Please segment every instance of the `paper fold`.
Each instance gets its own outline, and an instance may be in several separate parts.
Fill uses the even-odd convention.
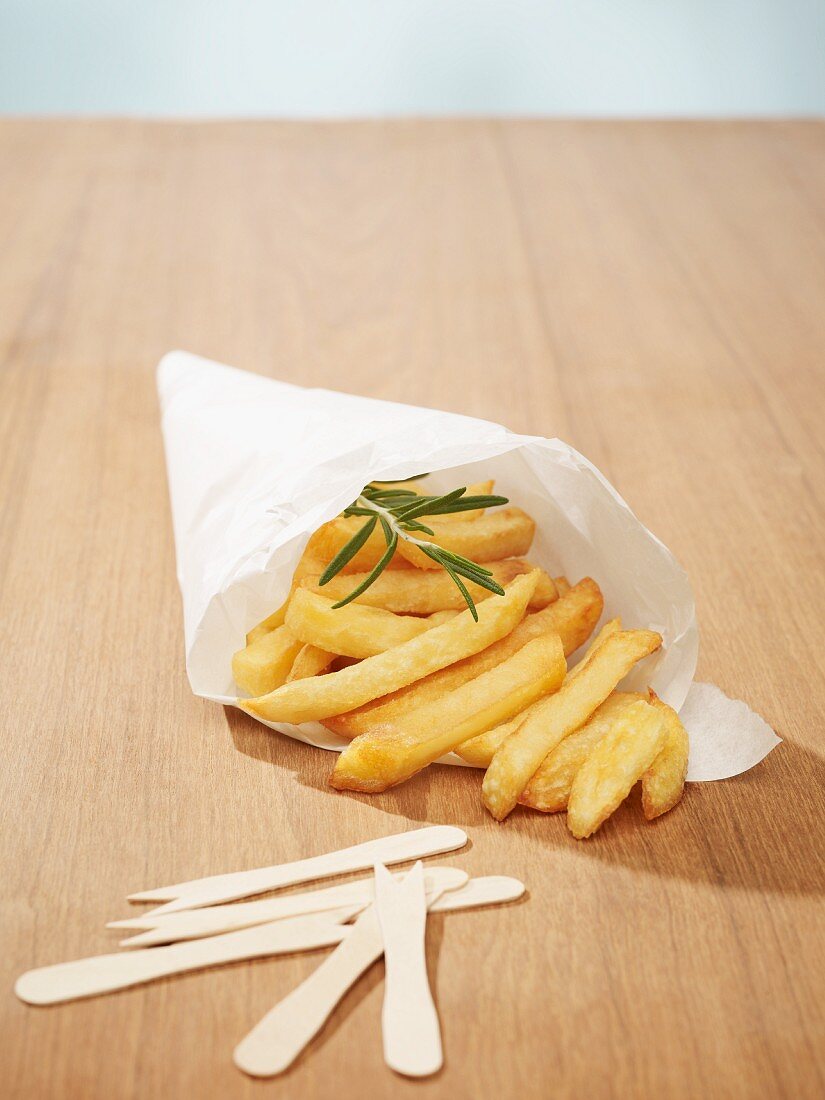
[[[371,479],[395,480],[429,470],[428,484],[439,491],[495,476],[498,490],[535,516],[538,536],[529,557],[555,574],[564,573],[573,581],[590,574],[600,583],[610,616],[620,615],[627,626],[644,626],[662,633],[663,649],[622,686],[650,686],[677,710],[687,699],[697,662],[698,632],[689,580],[668,549],[639,522],[619,495],[592,464],[560,440],[518,435],[497,424],[454,414],[277,382],[181,352],[171,352],[158,365],[158,383],[180,586],[183,599],[187,670],[194,693],[217,701],[235,703],[229,662],[248,630],[284,600],[294,568],[311,531],[340,512]],[[752,730],[739,711],[725,710],[725,720],[741,722],[742,743],[715,759],[716,734],[701,727],[696,706],[695,754],[704,778],[722,778],[741,759],[748,768],[767,751],[763,735]],[[340,750],[341,742],[318,724],[272,727],[319,747]]]

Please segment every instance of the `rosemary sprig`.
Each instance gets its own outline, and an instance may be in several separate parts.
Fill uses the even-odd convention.
[[[349,603],[371,586],[391,560],[401,539],[410,542],[443,568],[456,584],[476,621],[478,617],[475,603],[466,585],[467,580],[496,594],[503,595],[505,590],[493,579],[491,571],[458,554],[417,537],[416,532],[433,536],[435,532],[420,521],[421,517],[452,514],[508,504],[508,499],[502,496],[484,495],[466,496],[466,487],[456,489],[446,494],[425,496],[403,488],[382,488],[381,483],[371,483],[343,513],[349,516],[365,516],[366,521],[330,562],[319,579],[319,585],[323,586],[340,572],[366,542],[379,523],[386,542],[386,551],[363,582],[333,606],[339,608]],[[406,480],[418,480],[423,474]]]

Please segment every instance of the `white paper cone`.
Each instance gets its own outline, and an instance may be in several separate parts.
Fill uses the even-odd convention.
[[[689,580],[668,549],[639,522],[616,491],[588,461],[560,440],[517,435],[499,425],[454,414],[277,382],[181,352],[171,352],[159,363],[158,381],[176,547],[178,577],[183,598],[187,670],[194,693],[222,703],[235,703],[230,661],[249,629],[285,600],[293,570],[311,532],[350,503],[370,480],[396,480],[429,470],[428,484],[441,491],[494,476],[497,490],[536,517],[537,535],[530,557],[555,575],[566,574],[572,582],[590,574],[601,586],[610,618],[620,614],[625,626],[655,629],[663,635],[663,649],[622,686],[639,688],[648,685],[677,710],[684,703],[694,675],[699,640]],[[319,724],[272,727],[319,747],[341,750],[341,742]]]

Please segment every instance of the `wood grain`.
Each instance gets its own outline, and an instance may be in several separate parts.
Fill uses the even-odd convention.
[[[817,1097],[825,1091],[823,890],[825,458],[825,125],[813,123],[398,122],[342,125],[8,120],[0,123],[0,611],[4,757],[1,775],[4,1082],[5,1094],[29,1098],[280,1097]],[[153,374],[159,356],[177,346],[283,379],[486,415],[520,430],[564,437],[596,462],[692,574],[703,635],[699,674],[752,703],[787,741],[760,766],[738,780],[691,787],[681,809],[648,826],[633,801],[590,843],[573,842],[562,821],[519,810],[501,827],[482,812],[476,772],[437,768],[379,799],[330,793],[326,754],[264,733],[251,719],[193,698],[187,685]],[[429,936],[430,975],[442,1018],[446,1068],[429,1082],[401,1081],[381,1064],[379,966],[351,992],[324,1032],[280,1082],[249,1082],[230,1063],[231,1048],[277,999],[313,969],[317,955],[244,964],[54,1009],[27,1009],[10,995],[14,977],[27,968],[111,949],[104,921],[130,914],[124,895],[152,885],[313,854],[421,822],[462,823],[473,847],[455,863],[475,873],[510,873],[528,882],[529,898],[513,906],[432,919]]]

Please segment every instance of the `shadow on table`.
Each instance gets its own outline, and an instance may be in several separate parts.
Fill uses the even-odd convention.
[[[577,843],[565,828],[564,815],[542,815],[519,807],[502,826],[493,822],[481,804],[477,769],[433,767],[406,783],[379,796],[331,791],[326,782],[330,768],[327,754],[294,740],[287,751],[282,737],[271,733],[243,712],[226,707],[227,722],[236,748],[250,757],[290,769],[302,786],[328,791],[331,797],[350,798],[416,823],[452,823],[468,828],[504,829],[552,849],[569,848],[583,857],[656,875],[702,883],[721,888],[777,893],[819,895],[825,892],[825,759],[786,740],[752,771],[722,782],[689,784],[681,806],[653,823],[643,821],[638,788],[592,839]]]

